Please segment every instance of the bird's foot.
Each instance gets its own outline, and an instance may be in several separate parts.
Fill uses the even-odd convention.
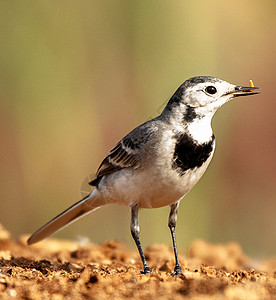
[[[182,273],[182,269],[180,265],[176,265],[174,269],[174,271],[171,275],[171,276],[180,275]]]
[[[152,272],[151,268],[147,265],[145,267],[144,265],[144,270],[139,272],[141,272],[141,274],[147,274],[152,273]]]

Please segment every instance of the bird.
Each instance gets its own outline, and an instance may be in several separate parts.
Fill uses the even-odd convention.
[[[27,242],[30,245],[40,241],[99,207],[109,204],[119,204],[129,206],[131,211],[131,220],[130,225],[131,233],[140,255],[143,265],[142,274],[152,273],[152,269],[147,263],[140,241],[140,229],[138,219],[138,210],[144,208],[155,208],[170,206],[170,211],[168,219],[168,225],[171,234],[175,259],[175,266],[172,275],[178,275],[182,273],[177,250],[175,230],[180,201],[195,185],[205,172],[213,156],[215,148],[215,138],[211,124],[212,118],[217,110],[224,104],[237,97],[258,94],[260,89],[254,86],[252,80],[249,87],[234,85],[215,77],[209,76],[197,76],[189,79],[179,86],[168,102],[159,116],[147,121],[134,129],[119,141],[110,151],[103,160],[98,169],[94,179],[89,184],[95,188],[85,197],[61,213],[31,235]]]

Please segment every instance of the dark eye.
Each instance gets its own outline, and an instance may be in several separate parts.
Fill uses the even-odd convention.
[[[218,91],[217,90],[214,86],[210,86],[206,87],[205,91],[210,94],[214,94]]]

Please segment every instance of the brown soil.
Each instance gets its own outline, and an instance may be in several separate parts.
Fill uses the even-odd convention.
[[[170,276],[174,266],[174,257],[171,249],[164,245],[153,245],[146,249],[145,253],[149,264],[153,269],[153,274],[140,275],[141,265],[137,252],[128,249],[122,244],[112,241],[97,245],[83,241],[79,243],[68,241],[49,239],[32,246],[26,246],[26,236],[14,241],[6,230],[0,226],[0,299],[7,299],[108,299],[121,299],[125,298],[136,299],[276,299],[276,259],[268,261],[258,262],[252,260],[243,254],[239,245],[232,243],[221,245],[214,245],[201,241],[193,242],[188,255],[180,255],[180,259],[184,272],[178,276]]]

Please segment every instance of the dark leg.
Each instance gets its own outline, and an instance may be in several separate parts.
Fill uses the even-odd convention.
[[[131,233],[134,240],[138,249],[141,259],[143,263],[144,269],[144,270],[140,272],[143,274],[151,273],[152,272],[151,268],[147,265],[146,261],[141,245],[139,237],[139,232],[138,213],[138,205],[134,205],[131,209]]]
[[[170,229],[172,238],[174,251],[175,257],[175,266],[174,271],[172,274],[172,276],[181,274],[182,270],[179,262],[177,250],[175,234],[175,229],[177,218],[177,212],[179,205],[179,201],[170,206],[171,208],[171,210],[169,216],[168,225]]]

